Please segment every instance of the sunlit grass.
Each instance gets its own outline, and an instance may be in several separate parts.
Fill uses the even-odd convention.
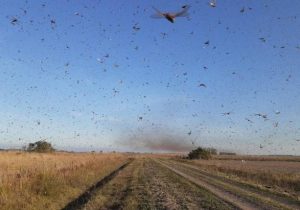
[[[216,173],[216,172],[223,173],[234,178],[234,177],[243,181],[249,182],[254,184],[259,185],[265,188],[270,188],[277,191],[288,193],[297,197],[300,195],[300,163],[295,159],[289,162],[285,160],[287,159],[281,160],[279,157],[268,160],[262,157],[261,161],[258,156],[254,158],[249,160],[244,157],[239,159],[238,155],[237,158],[233,160],[232,159],[226,160],[227,159],[205,161],[203,160],[199,160],[191,161],[195,164],[208,171]]]
[[[121,154],[110,154],[82,153],[78,154],[74,153],[56,153],[48,154],[9,152],[0,152],[0,209],[60,209],[70,201],[75,198],[91,185],[112,171],[118,166],[125,162],[127,157]]]

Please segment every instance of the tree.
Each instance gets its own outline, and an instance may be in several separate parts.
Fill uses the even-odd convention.
[[[188,158],[191,159],[206,159],[206,160],[211,158],[211,154],[209,150],[201,147],[196,148],[198,149],[193,150],[188,154]]]
[[[211,155],[217,155],[218,151],[217,153],[217,149],[211,147],[206,149],[210,152]]]
[[[48,141],[42,140],[40,141],[38,141],[34,143],[29,143],[27,148],[26,150],[30,152],[52,152],[56,150],[52,147],[51,143],[46,142]]]

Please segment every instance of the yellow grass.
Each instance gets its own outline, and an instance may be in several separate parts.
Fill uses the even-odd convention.
[[[127,160],[129,156],[118,154],[75,153],[57,153],[47,154],[35,153],[13,152],[0,152],[0,209],[10,210],[11,209],[60,209],[70,201],[75,198],[94,183],[112,171]]]
[[[280,156],[276,155],[255,155],[214,155],[213,157],[214,159],[223,160],[242,160],[261,161],[283,161],[296,162],[300,162],[300,156],[291,156],[285,155]]]
[[[273,160],[263,161],[258,161],[258,157],[253,160],[246,160],[231,159],[227,159],[202,160],[197,160],[191,161],[195,164],[198,165],[207,170],[211,171],[224,173],[228,175],[232,175],[243,180],[260,185],[270,187],[273,189],[276,188],[280,191],[288,192],[297,197],[300,196],[300,162],[294,161]]]

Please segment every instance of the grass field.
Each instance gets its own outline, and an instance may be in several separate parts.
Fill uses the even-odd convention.
[[[265,188],[271,188],[274,190],[283,192],[295,196],[300,196],[300,165],[299,158],[274,157],[263,157],[259,158],[258,156],[253,157],[253,156],[248,157],[246,156],[238,156],[234,158],[226,157],[218,157],[212,160],[207,161],[203,160],[190,161],[194,164],[210,172],[215,173],[217,172],[222,173],[225,175],[255,184]]]
[[[100,179],[126,161],[129,157],[120,154],[70,153],[58,153],[46,154],[34,153],[12,152],[0,152],[0,209],[60,209],[70,200],[78,196],[83,191],[95,182]]]
[[[283,160],[279,158],[259,161],[259,157],[252,159],[244,156],[232,158],[216,157],[212,160],[190,160],[179,158],[173,155],[122,154],[118,153],[103,154],[97,153],[51,153],[47,154],[15,152],[0,152],[0,209],[103,209],[296,209],[300,206],[299,185],[300,166],[298,161]]]
[[[300,156],[296,156],[282,155],[279,156],[275,155],[216,155],[215,154],[214,159],[223,160],[242,160],[261,161],[283,161],[296,162],[300,162]]]

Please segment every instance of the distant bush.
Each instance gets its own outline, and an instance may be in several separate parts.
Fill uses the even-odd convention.
[[[51,143],[48,142],[43,140],[44,141],[38,141],[34,143],[29,143],[27,149],[25,149],[29,152],[52,152],[56,150],[52,147]]]
[[[206,160],[211,158],[211,154],[210,150],[205,148],[199,147],[197,149],[193,150],[188,154],[188,158],[191,159],[206,159]]]
[[[217,155],[218,153],[217,149],[213,148],[206,148],[210,153],[212,155]]]

